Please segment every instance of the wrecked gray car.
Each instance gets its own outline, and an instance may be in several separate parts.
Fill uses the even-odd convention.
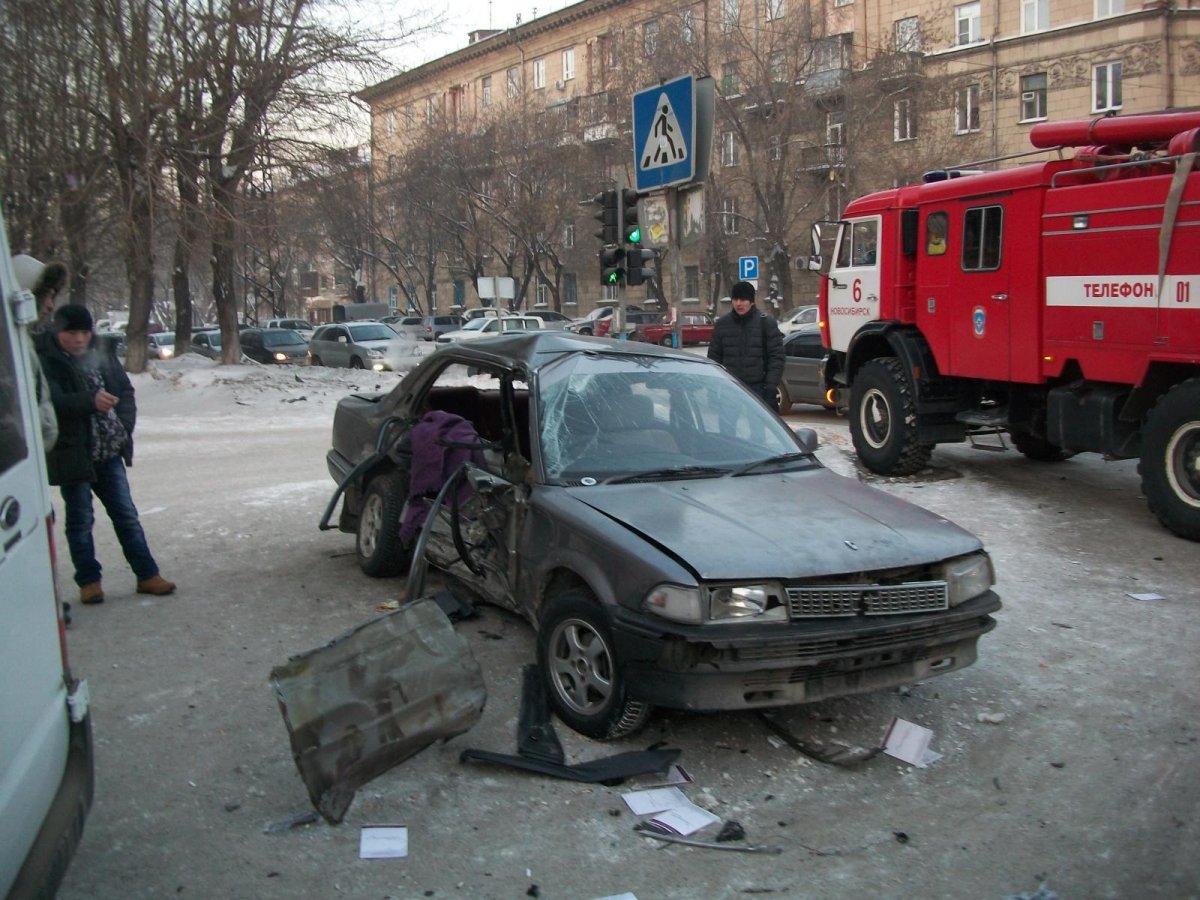
[[[549,332],[511,335],[444,348],[421,363],[389,394],[348,396],[338,403],[327,464],[342,496],[337,528],[356,534],[357,559],[369,575],[393,575],[408,570],[416,532],[440,487],[447,501],[434,511],[423,559],[464,585],[478,598],[519,613],[536,627],[538,661],[554,711],[570,727],[593,738],[612,739],[636,731],[654,706],[694,710],[730,710],[790,705],[891,687],[960,669],[974,662],[978,638],[994,627],[993,567],[978,538],[935,514],[825,469],[814,455],[815,433],[796,433],[721,367],[696,355],[649,345]]]

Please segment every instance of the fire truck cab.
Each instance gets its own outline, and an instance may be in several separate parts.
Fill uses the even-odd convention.
[[[847,205],[821,292],[824,339],[833,352],[826,376],[848,414],[855,448],[865,466],[882,474],[911,474],[927,464],[933,445],[985,434],[1009,435],[1014,447],[1031,459],[1057,461],[1086,450],[1117,458],[1140,457],[1139,469],[1150,508],[1177,535],[1200,541],[1200,168],[1200,111],[1035,125],[1030,137],[1036,148],[1058,150],[1058,158],[977,174],[952,169],[928,174],[922,184],[870,194]]]

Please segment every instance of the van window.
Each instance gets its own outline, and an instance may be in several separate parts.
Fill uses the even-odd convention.
[[[9,339],[7,324],[0,318],[0,474],[6,472],[14,465],[27,457],[28,449],[17,386],[16,357],[13,346]],[[7,318],[9,305],[1,303],[0,316]]]
[[[1002,207],[998,205],[968,209],[964,217],[963,232],[962,267],[963,271],[991,271],[999,268],[1001,259],[1002,217]]]
[[[926,223],[926,253],[930,256],[939,256],[947,253],[948,215],[944,212],[930,213]]]

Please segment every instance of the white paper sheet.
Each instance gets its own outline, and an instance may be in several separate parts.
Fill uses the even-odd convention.
[[[408,838],[406,826],[388,825],[363,825],[360,834],[360,859],[371,859],[403,858],[408,856]]]

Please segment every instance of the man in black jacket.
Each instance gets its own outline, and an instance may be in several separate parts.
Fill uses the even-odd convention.
[[[738,281],[731,289],[731,311],[717,319],[708,350],[708,357],[722,364],[727,370],[760,396],[773,409],[777,408],[776,393],[782,377],[785,359],[781,333],[775,320],[759,311],[755,306],[755,287],[747,281]]]
[[[110,518],[126,558],[137,577],[137,593],[160,595],[171,594],[177,586],[163,578],[149,549],[130,492],[125,466],[132,464],[136,409],[133,386],[115,355],[95,347],[92,317],[85,307],[71,304],[55,309],[51,330],[38,336],[38,353],[48,380],[59,426],[59,439],[47,456],[50,484],[59,485],[65,508],[65,532],[82,604],[102,603],[101,567],[96,558],[92,530],[94,523],[93,494],[100,499]]]

